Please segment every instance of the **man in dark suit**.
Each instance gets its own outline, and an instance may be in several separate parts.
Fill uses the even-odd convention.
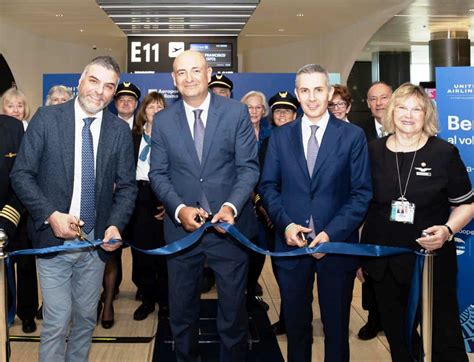
[[[206,218],[212,214],[212,222],[224,221],[237,226],[249,239],[257,234],[256,218],[249,198],[258,179],[257,143],[251,125],[247,108],[239,102],[214,95],[208,92],[208,84],[212,71],[202,54],[194,51],[185,51],[174,60],[172,77],[182,99],[157,114],[153,123],[150,180],[157,197],[163,202],[167,213],[164,223],[165,241],[169,243],[186,236],[202,224],[198,217]],[[245,292],[249,254],[231,238],[227,237],[219,227],[206,233],[198,245],[168,258],[170,319],[178,361],[199,361],[198,346],[200,280],[205,257],[215,274],[219,298],[217,325],[221,341],[221,361],[244,361],[247,347],[247,313],[245,307]]]
[[[367,104],[371,111],[372,116],[368,119],[364,121],[354,122],[357,125],[363,129],[367,138],[367,142],[370,142],[385,135],[385,131],[382,126],[382,120],[384,113],[392,94],[392,88],[384,82],[378,81],[372,84],[367,93]]]
[[[311,248],[323,242],[358,242],[358,228],[366,213],[372,193],[369,160],[366,139],[360,128],[336,118],[326,111],[333,92],[327,71],[319,65],[310,64],[301,68],[296,75],[296,94],[304,114],[296,120],[285,126],[274,129],[270,139],[260,185],[260,190],[264,205],[276,229],[276,251],[288,251],[307,245],[301,234],[306,232]],[[313,254],[309,256],[275,259],[288,338],[288,362],[311,362],[313,283],[317,272],[318,297],[325,337],[325,361],[338,362],[349,361],[348,327],[352,292],[358,259],[350,256]]]
[[[79,81],[78,97],[63,104],[40,108],[33,118],[25,136],[11,175],[13,187],[19,198],[29,211],[28,231],[34,247],[39,248],[62,245],[78,239],[79,231],[87,240],[102,239],[101,247],[85,249],[79,252],[60,252],[37,258],[37,266],[43,298],[43,322],[39,355],[40,361],[87,361],[93,330],[96,324],[97,303],[107,253],[120,247],[120,242],[108,243],[112,239],[118,239],[132,212],[136,195],[132,139],[129,129],[125,123],[105,109],[112,99],[117,85],[120,73],[118,65],[111,57],[101,55],[86,66]]]
[[[372,84],[367,93],[367,103],[372,115],[369,119],[361,122],[353,122],[357,125],[362,128],[366,136],[368,144],[373,141],[386,135],[382,125],[382,119],[392,94],[392,90],[390,86],[383,82],[377,81]],[[362,340],[369,340],[375,338],[382,329],[379,312],[375,298],[375,293],[372,279],[359,268],[357,275],[362,282],[362,305],[364,309],[368,311],[367,323],[359,330],[358,337]]]

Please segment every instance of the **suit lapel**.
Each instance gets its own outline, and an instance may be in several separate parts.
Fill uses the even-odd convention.
[[[211,94],[211,101],[209,107],[204,137],[202,161],[201,165],[204,166],[208,156],[216,130],[217,129],[220,117],[220,109],[219,105],[218,100],[215,96]]]
[[[340,136],[339,131],[339,127],[337,123],[331,115],[325,131],[321,145],[319,149],[318,154],[313,172],[312,178],[313,180],[330,154],[336,150],[339,144],[339,138]]]
[[[196,166],[192,168],[199,169],[200,167],[200,163],[197,154],[194,142],[189,126],[187,119],[183,101],[182,101],[178,108],[178,112],[176,114],[176,120],[175,124],[177,125],[179,134],[183,136],[179,138],[181,139],[188,152],[187,153],[191,159],[191,160]]]
[[[100,193],[105,174],[106,169],[113,147],[112,147],[115,136],[115,129],[112,123],[111,114],[105,109],[103,112],[103,117],[101,127],[97,153],[96,160],[96,201],[97,197]]]
[[[72,196],[73,188],[74,160],[75,158],[75,112],[74,108],[75,100],[73,99],[65,104],[60,111],[60,116],[55,120],[57,129],[59,130],[60,139],[59,139],[62,156],[64,165],[66,180],[70,193]]]
[[[289,138],[288,142],[290,145],[289,149],[291,149],[293,153],[294,157],[301,169],[304,174],[309,178],[309,174],[303,146],[301,124],[301,116],[288,127],[292,127],[291,128],[288,134]]]

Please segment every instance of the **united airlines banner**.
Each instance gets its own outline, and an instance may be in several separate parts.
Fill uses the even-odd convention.
[[[474,150],[473,146],[474,136],[473,130],[474,122],[474,67],[436,68],[436,100],[440,119],[441,131],[440,136],[457,147],[466,166],[472,184],[474,184]],[[458,258],[458,295],[461,321],[466,350],[472,353],[474,352],[474,258],[472,245],[474,232],[474,222],[472,221],[455,236]]]

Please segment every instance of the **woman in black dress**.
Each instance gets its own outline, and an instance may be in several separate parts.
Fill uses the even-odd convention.
[[[434,268],[433,337],[433,361],[467,361],[460,326],[456,290],[457,260],[453,234],[460,231],[473,217],[473,193],[466,169],[455,146],[434,136],[438,131],[437,117],[433,104],[420,87],[406,83],[399,87],[392,96],[384,118],[384,127],[391,135],[372,142],[369,146],[372,167],[373,197],[362,233],[361,242],[435,251]],[[382,325],[389,343],[393,361],[413,361],[404,340],[405,320],[409,290],[415,257],[411,254],[371,259],[364,264],[365,271],[374,279],[377,304],[381,314]],[[417,353],[415,345],[413,349],[415,357]]]
[[[136,165],[137,165],[136,176],[138,191],[134,212],[130,221],[130,225],[133,236],[134,246],[144,249],[154,249],[165,245],[163,231],[164,208],[156,197],[151,188],[148,176],[150,166],[151,134],[154,115],[166,107],[166,103],[163,95],[157,92],[151,92],[143,100],[138,110],[135,125],[132,131]],[[164,256],[155,256],[144,254],[132,249],[133,273],[132,277],[143,294],[142,304],[134,311],[134,320],[143,320],[155,310],[155,303],[159,304],[159,316],[168,316],[168,289],[166,260]]]

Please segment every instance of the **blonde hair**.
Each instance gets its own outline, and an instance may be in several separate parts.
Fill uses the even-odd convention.
[[[247,104],[247,100],[252,97],[260,97],[262,104],[264,108],[264,112],[263,117],[265,117],[268,115],[269,111],[265,95],[262,92],[258,91],[250,91],[244,95],[241,99],[240,102],[246,104]]]
[[[394,114],[395,107],[409,98],[414,96],[419,101],[424,112],[425,113],[423,123],[423,132],[430,136],[436,135],[439,131],[439,126],[437,113],[434,104],[425,92],[423,88],[409,83],[404,83],[394,92],[390,100],[383,118],[382,121],[383,126],[386,132],[391,133],[395,133]]]
[[[10,88],[4,92],[1,99],[2,107],[2,112],[7,102],[11,101],[15,98],[18,98],[23,103],[24,109],[24,113],[23,118],[24,120],[28,120],[30,115],[30,109],[28,103],[27,103],[25,94],[21,91],[15,88]]]

